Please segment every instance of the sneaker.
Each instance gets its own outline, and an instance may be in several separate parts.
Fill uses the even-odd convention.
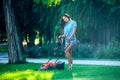
[[[70,66],[69,65],[68,70],[72,70],[72,66]]]

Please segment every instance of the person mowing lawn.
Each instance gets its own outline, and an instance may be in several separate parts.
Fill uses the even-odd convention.
[[[72,20],[70,16],[69,15],[65,13],[62,17],[61,20],[61,26],[64,30],[63,29],[64,33],[64,34],[59,36],[59,38],[65,38],[65,51],[64,51],[68,60],[69,67],[67,68],[70,70],[72,70],[73,65],[72,54],[72,49],[73,47],[76,43],[76,37],[75,33],[77,28],[77,24],[76,21]]]

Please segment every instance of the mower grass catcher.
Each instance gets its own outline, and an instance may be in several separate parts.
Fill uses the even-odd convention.
[[[65,62],[58,61],[56,62],[47,62],[40,67],[40,70],[51,70],[58,69],[59,70],[64,69]]]

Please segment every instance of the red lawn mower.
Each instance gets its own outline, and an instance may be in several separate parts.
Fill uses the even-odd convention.
[[[53,49],[54,51],[54,53],[58,53],[59,51],[60,56],[55,60],[57,61],[51,62],[52,58],[51,58],[45,63],[41,66],[40,66],[39,70],[51,70],[58,69],[59,70],[64,69],[65,62],[59,61],[58,60],[64,53],[64,49],[65,48],[61,47],[62,41],[60,37],[58,40],[57,46],[58,44],[58,47]]]

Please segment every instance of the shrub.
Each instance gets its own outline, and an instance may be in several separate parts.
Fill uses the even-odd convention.
[[[31,48],[24,47],[24,50],[27,56],[27,57],[32,58],[38,58],[42,56],[41,49],[41,47],[33,46],[35,47],[29,47]]]
[[[120,43],[118,42],[112,42],[107,45],[103,45],[99,44],[98,45],[84,44],[81,43],[79,46],[77,44],[73,49],[73,57],[78,58],[102,58],[106,59],[104,58],[115,59],[120,58]],[[29,58],[30,57],[34,58],[45,57],[56,57],[60,56],[61,52],[63,55],[62,57],[64,57],[65,54],[63,54],[64,52],[64,45],[61,46],[61,48],[57,48],[59,47],[52,43],[48,45],[44,45],[41,47],[37,46],[30,48],[29,48],[25,50]],[[55,53],[57,54],[54,54]]]
[[[0,43],[0,52],[7,52],[8,50],[8,44],[6,43]]]
[[[74,54],[74,57],[80,58],[78,57],[83,58],[89,58],[93,57],[93,45],[85,44],[80,44],[79,49],[77,48],[79,47],[75,47],[73,51],[74,52],[73,56]]]
[[[53,43],[48,44],[50,45],[47,44],[42,46],[43,47],[36,46],[29,48],[24,48],[26,53],[28,56],[28,57],[33,58],[47,57],[54,57],[58,56],[56,57],[61,56],[59,55],[65,51],[61,48],[57,48],[59,47],[57,46]],[[61,47],[63,47],[62,45]],[[55,53],[55,54],[54,55],[54,53]]]
[[[108,45],[104,45],[98,46],[98,48],[96,52],[96,57],[99,58],[110,58],[111,59],[120,58],[120,43],[116,42],[110,42]]]

